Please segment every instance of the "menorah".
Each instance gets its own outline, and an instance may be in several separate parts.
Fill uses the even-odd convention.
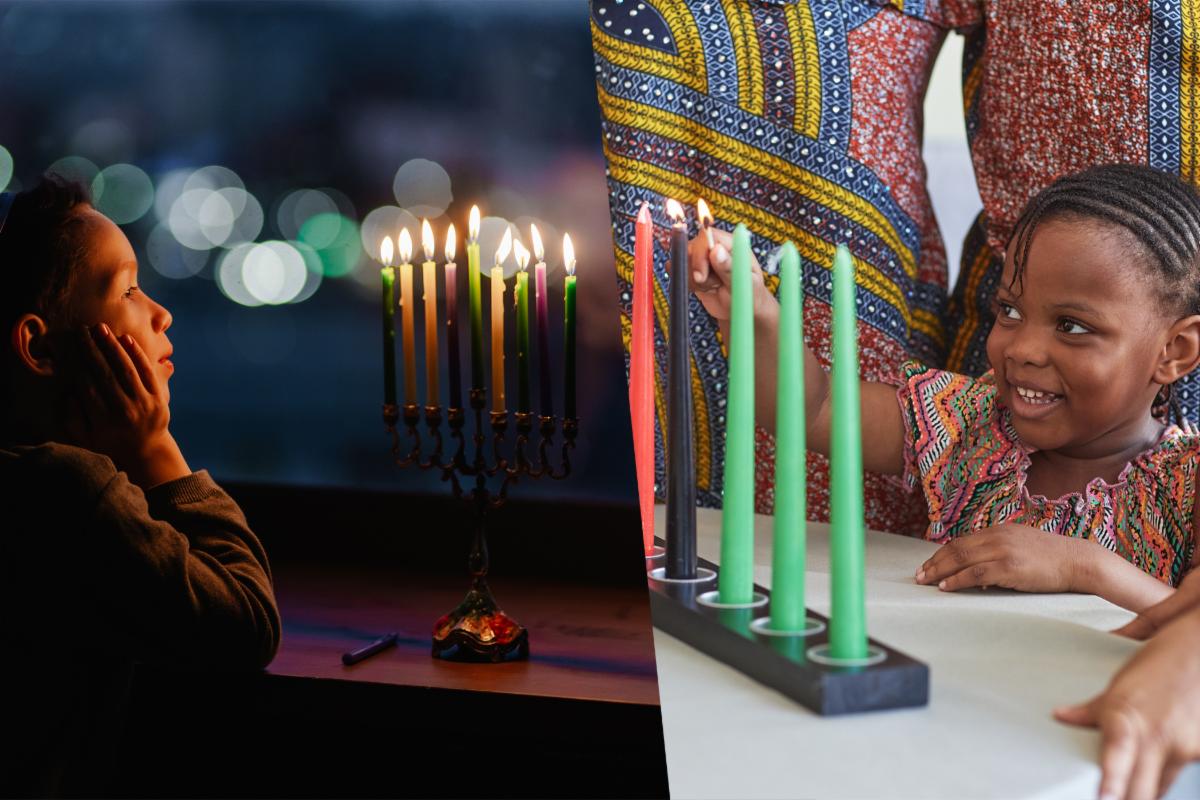
[[[394,273],[390,237],[380,246],[383,266],[385,400],[382,417],[392,442],[392,456],[397,466],[439,471],[456,496],[474,509],[474,528],[467,563],[472,585],[461,603],[434,623],[432,656],[450,661],[503,662],[529,658],[528,630],[499,608],[488,584],[489,560],[487,529],[489,514],[506,503],[510,487],[522,478],[564,480],[569,474],[579,424],[575,412],[575,295],[574,254],[567,236],[563,244],[568,273],[564,289],[565,375],[565,414],[561,419],[553,414],[550,384],[546,274],[541,242],[535,227],[531,229],[537,261],[535,266],[536,320],[540,356],[541,412],[529,411],[529,281],[525,271],[530,254],[506,229],[492,272],[492,404],[485,423],[488,393],[483,387],[483,349],[479,275],[479,211],[472,208],[468,242],[472,385],[468,392],[469,409],[461,406],[453,225],[447,233],[445,280],[450,401],[444,408],[438,391],[437,312],[432,236],[428,222],[423,223],[427,383],[426,404],[416,402],[411,245],[407,230],[401,231],[401,308],[403,315],[406,403],[395,401]],[[521,271],[515,283],[518,336],[518,409],[512,413],[516,437],[509,437],[510,412],[504,404],[503,277],[500,265],[514,246]],[[562,438],[556,464],[553,452],[560,426]]]

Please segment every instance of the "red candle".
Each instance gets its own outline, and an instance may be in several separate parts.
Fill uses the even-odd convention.
[[[653,266],[653,224],[648,204],[643,202],[635,225],[634,270],[631,337],[629,397],[638,492],[642,520],[644,548],[646,555],[652,554],[654,537],[654,380],[655,362],[653,340],[652,298]]]

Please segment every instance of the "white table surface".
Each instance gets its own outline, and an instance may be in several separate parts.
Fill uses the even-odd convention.
[[[938,546],[921,540],[870,531],[866,540],[866,601],[868,634],[930,666],[930,704],[924,708],[823,718],[656,628],[655,643],[670,789],[672,798],[1057,798],[1084,800],[1097,797],[1099,736],[1094,730],[1073,728],[1052,720],[1054,706],[1086,699],[1100,691],[1140,644],[1106,632],[1132,618],[1132,614],[1094,596],[1024,594],[998,590],[946,593],[914,583],[913,573]],[[809,522],[806,594],[809,609],[829,613],[828,526]],[[718,562],[720,512],[698,510],[698,555]],[[756,517],[755,580],[770,587],[771,519]],[[1169,798],[1200,798],[1200,768],[1194,766],[1182,772]],[[657,505],[656,530],[665,532],[664,507]]]

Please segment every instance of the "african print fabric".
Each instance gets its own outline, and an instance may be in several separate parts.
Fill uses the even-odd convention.
[[[1057,177],[1104,163],[1138,163],[1177,173],[1196,184],[1200,178],[1200,0],[1133,0],[1119,3],[1053,2],[1038,0],[927,0],[901,3],[905,13],[965,32],[963,87],[966,124],[983,210],[964,244],[960,274],[947,313],[949,369],[978,375],[988,368],[985,343],[993,318],[989,305],[1001,272],[1003,250],[1027,201]],[[1200,385],[1194,375],[1176,384],[1184,411],[1191,420],[1200,419]]]
[[[914,361],[904,366],[905,383],[897,392],[905,425],[905,482],[921,489],[928,506],[927,539],[941,543],[980,529],[1009,522],[1023,524],[1052,533],[1094,540],[1160,580],[1176,586],[1190,562],[1194,551],[1193,515],[1200,436],[1186,435],[1176,426],[1168,427],[1157,445],[1136,457],[1122,471],[1114,484],[1096,477],[1083,490],[1052,499],[1030,493],[1026,485],[1031,451],[1022,445],[1012,425],[1011,413],[998,399],[991,371],[979,378],[928,368]]]
[[[806,342],[824,366],[829,366],[831,267],[835,243],[848,244],[857,268],[860,372],[865,379],[897,382],[900,365],[910,357],[941,364],[944,352],[945,254],[925,188],[925,171],[920,156],[921,99],[944,32],[939,26],[879,4],[854,0],[593,0],[591,18],[625,343],[628,349],[635,217],[643,201],[648,201],[664,237],[669,229],[663,208],[666,197],[691,205],[702,196],[726,230],[745,222],[771,291],[778,286],[770,255],[785,240],[795,241],[803,259]],[[686,311],[691,323],[698,501],[707,507],[721,505],[726,367],[717,325],[693,296]],[[894,478],[867,474],[865,519],[872,528],[919,533],[925,527],[924,511]],[[668,249],[664,238],[655,253],[656,433],[656,495],[663,497]],[[757,436],[756,508],[763,513],[772,509],[773,442],[761,428]],[[809,510],[812,519],[828,519],[828,480],[826,459],[809,452]]]

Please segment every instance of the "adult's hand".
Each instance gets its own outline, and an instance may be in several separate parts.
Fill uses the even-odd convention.
[[[1166,792],[1184,765],[1200,757],[1200,608],[1178,615],[1145,645],[1114,677],[1105,692],[1085,704],[1055,709],[1054,716],[1064,723],[1100,728],[1102,736],[1100,797],[1104,800],[1152,800]]]
[[[1166,599],[1144,610],[1132,621],[1114,631],[1117,634],[1140,640],[1144,640],[1155,634],[1160,629],[1179,616],[1195,609],[1200,609],[1200,570],[1193,569],[1182,581],[1176,591]]]

